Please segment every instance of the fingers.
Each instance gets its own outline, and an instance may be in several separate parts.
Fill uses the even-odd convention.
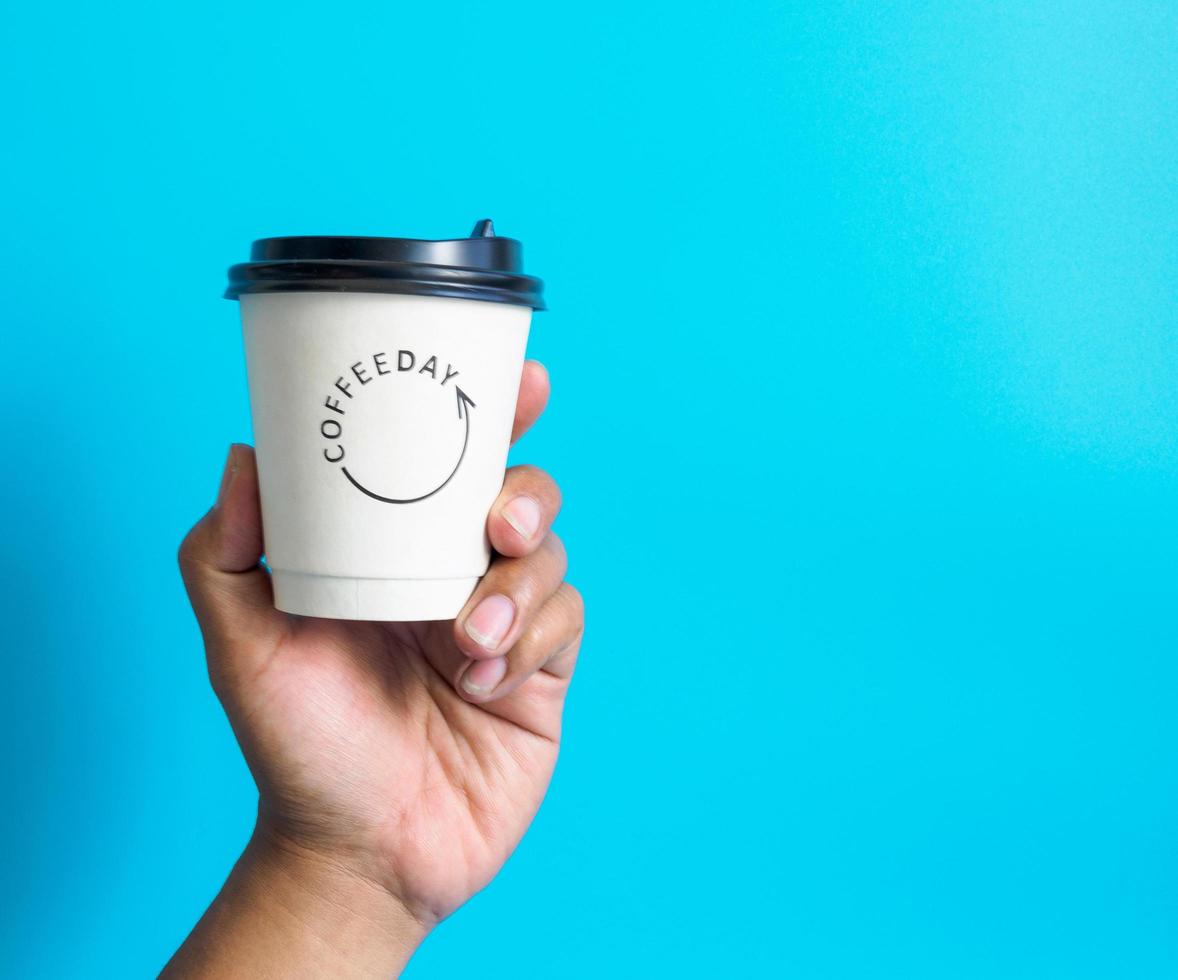
[[[583,602],[577,589],[563,582],[528,624],[505,658],[506,666],[499,678],[500,668],[489,669],[487,661],[475,661],[462,678],[464,693],[469,700],[479,701],[499,699],[508,695],[540,669],[564,680],[571,677],[580,645],[584,625]],[[483,671],[490,675],[494,685],[486,685]]]
[[[539,671],[566,681],[572,675],[584,630],[583,602],[577,590],[567,583],[562,583],[527,624],[518,640],[504,655],[488,659],[470,661],[468,666],[459,669],[455,681],[460,694],[467,700],[476,703],[485,703],[499,700],[508,696]]]
[[[457,662],[452,678],[460,694],[469,701],[482,702],[504,697],[542,667],[560,678],[570,676],[583,626],[583,606],[577,590],[562,581],[567,565],[563,544],[550,533],[529,557],[500,559],[494,564],[454,624],[454,640],[464,659]]]
[[[263,547],[256,464],[253,450],[248,445],[231,445],[215,506],[192,528],[179,549],[179,564],[196,616],[208,641],[222,640],[231,636],[254,633],[275,616],[269,575],[260,566]]]
[[[558,587],[565,573],[567,561],[563,545],[557,536],[549,534],[531,555],[521,558],[501,558],[494,562],[454,623],[455,640],[459,649],[470,658],[488,659],[507,651],[520,636],[525,625]]]
[[[512,557],[522,557],[535,551],[544,539],[561,506],[561,494],[556,484],[548,474],[532,466],[516,466],[507,471],[503,487],[488,516],[487,530],[493,548],[500,554]]]
[[[562,543],[548,531],[561,506],[561,493],[550,476],[532,466],[518,466],[507,471],[504,484],[488,516],[488,537],[501,557],[493,565],[453,625],[458,657],[447,656],[444,671],[464,698],[477,704],[504,698],[540,669],[565,680],[571,675],[583,630],[583,605],[578,591],[562,581],[568,564]],[[527,431],[543,411],[551,389],[545,367],[532,360],[524,365],[512,434],[513,443]]]
[[[539,361],[529,360],[524,364],[511,437],[511,443],[515,442],[533,425],[545,408],[550,394],[550,384],[547,370]]]

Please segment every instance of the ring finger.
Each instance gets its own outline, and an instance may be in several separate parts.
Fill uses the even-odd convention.
[[[558,536],[549,533],[531,555],[518,558],[501,557],[494,562],[454,623],[454,640],[460,651],[472,659],[485,661],[500,658],[512,647],[536,613],[559,587],[567,568],[565,549]],[[496,664],[496,668],[503,668],[506,664]]]

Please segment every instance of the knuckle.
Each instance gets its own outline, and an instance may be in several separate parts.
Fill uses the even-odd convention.
[[[543,552],[547,557],[546,567],[545,571],[559,580],[563,578],[568,566],[567,551],[563,542],[557,534],[551,532],[546,538],[544,543]]]
[[[546,536],[544,541],[542,551],[562,561],[567,559],[567,552],[563,540],[557,532],[550,531]]]
[[[519,605],[525,608],[542,606],[544,600],[553,593],[557,584],[563,577],[567,562],[563,545],[549,535],[541,547],[529,556],[511,559],[502,566],[501,576],[489,591],[503,591],[512,596]]]
[[[530,623],[517,645],[517,656],[521,663],[532,669],[547,661],[552,655],[564,645],[567,632],[562,615],[549,609],[545,614],[537,617]]]
[[[530,672],[562,656],[575,656],[584,634],[583,601],[579,591],[563,582],[561,586],[551,597],[540,614],[529,623],[517,646],[514,654],[519,664],[525,671]]]
[[[545,585],[548,577],[542,568],[534,567],[516,581],[515,590],[517,601],[523,615],[528,618],[532,617],[541,604],[546,590]]]
[[[552,508],[554,513],[559,512],[563,504],[563,496],[559,486],[553,477],[545,474],[548,482]]]
[[[568,612],[570,619],[583,630],[585,608],[583,596],[576,587],[564,581],[558,591],[558,596]]]
[[[563,582],[546,604],[543,612],[537,616],[530,626],[529,633],[534,641],[542,645],[565,647],[583,632],[584,624],[584,607],[582,598],[577,589]]]
[[[512,493],[527,492],[536,497],[544,504],[554,510],[559,510],[562,502],[562,494],[554,478],[546,471],[530,464],[521,464],[511,468],[507,482]]]
[[[199,524],[189,531],[181,541],[177,551],[177,561],[181,571],[186,574],[190,573],[198,562],[197,555],[199,547],[198,533],[200,528]]]
[[[505,488],[513,495],[520,492],[534,492],[533,488],[540,483],[543,472],[533,465],[527,464],[519,464],[508,469],[505,479]]]

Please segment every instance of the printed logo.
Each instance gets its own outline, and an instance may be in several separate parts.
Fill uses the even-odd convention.
[[[323,449],[323,458],[338,469],[354,487],[374,500],[390,504],[411,504],[433,497],[452,481],[464,460],[470,436],[471,412],[476,404],[454,380],[460,373],[448,362],[443,371],[435,354],[421,362],[413,350],[398,350],[393,360],[387,352],[378,352],[351,365],[347,372],[336,379],[333,386],[338,394],[327,394],[323,406],[332,414],[321,421],[318,432],[330,444]],[[411,447],[386,444],[375,420],[381,411],[398,420],[399,429],[416,434]],[[424,483],[413,490],[373,489],[371,472],[388,474],[390,462],[394,464],[399,478],[424,478]],[[438,411],[453,411],[456,406],[458,427],[449,432],[438,416]],[[417,460],[408,457],[414,451],[429,458]],[[366,394],[367,386],[375,382],[379,387]]]

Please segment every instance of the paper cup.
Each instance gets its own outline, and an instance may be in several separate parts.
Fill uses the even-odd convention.
[[[493,299],[424,294],[429,283],[413,285],[415,292],[389,290],[389,279],[361,289],[315,288],[322,280],[286,266],[273,282],[298,283],[298,289],[239,289],[260,484],[266,556],[278,609],[303,615],[343,619],[407,621],[455,618],[488,567],[490,552],[485,530],[487,515],[502,485],[532,310],[515,292]],[[331,249],[338,254],[340,242],[401,242],[405,240],[336,239]],[[458,291],[449,277],[436,290]],[[390,280],[398,290],[405,290],[404,278]],[[422,263],[410,263],[419,281]]]

